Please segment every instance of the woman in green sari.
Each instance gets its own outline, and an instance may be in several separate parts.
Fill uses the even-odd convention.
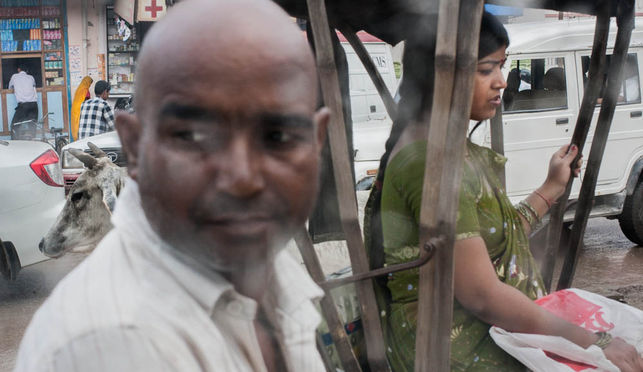
[[[548,174],[543,185],[516,206],[512,205],[504,192],[499,176],[507,159],[493,151],[467,141],[463,177],[460,193],[456,231],[454,285],[455,298],[451,339],[451,370],[456,371],[510,371],[525,370],[523,366],[495,344],[488,333],[491,323],[510,331],[561,336],[585,348],[600,341],[606,356],[624,371],[643,371],[643,361],[632,346],[617,338],[605,345],[606,338],[574,325],[540,308],[532,301],[547,293],[529,248],[528,235],[533,227],[562,194],[569,178],[579,173],[579,167],[573,173],[570,166],[578,151],[576,146],[563,146],[551,159]],[[425,127],[410,119],[408,125],[387,143],[387,151],[382,160],[378,182],[367,206],[365,232],[372,263],[391,265],[410,261],[419,257],[418,226],[426,153],[426,136]],[[417,312],[418,269],[389,275],[378,291],[389,361],[394,371],[412,371],[415,357],[415,335]],[[485,12],[482,22],[477,66],[470,118],[479,122],[493,117],[501,102],[501,90],[507,86],[501,72],[509,42],[505,28],[492,16]],[[377,259],[377,241],[384,255]]]

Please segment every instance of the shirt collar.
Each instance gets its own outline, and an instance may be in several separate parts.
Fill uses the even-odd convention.
[[[221,275],[209,269],[192,257],[174,248],[160,238],[149,223],[142,208],[139,190],[136,182],[128,178],[125,186],[118,198],[112,218],[112,223],[116,229],[153,256],[164,269],[211,315],[217,302],[229,291],[234,291],[232,284]],[[323,292],[314,282],[301,266],[284,249],[277,254],[274,263],[275,267],[269,291],[270,303],[287,313],[292,313],[305,302],[323,296]]]

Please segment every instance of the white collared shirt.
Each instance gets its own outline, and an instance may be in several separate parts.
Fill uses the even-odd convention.
[[[265,365],[256,336],[253,322],[257,308],[256,301],[238,294],[229,282],[216,273],[204,274],[190,258],[172,249],[155,234],[145,218],[135,181],[130,180],[121,194],[112,219],[114,227],[91,255],[59,283],[51,295],[36,313],[22,340],[15,371],[266,371]],[[283,250],[275,258],[275,272],[268,287],[267,301],[275,305],[269,313],[289,371],[326,371],[315,345],[315,330],[321,318],[311,300],[324,294],[303,269]]]
[[[31,102],[37,102],[37,95],[35,87],[36,87],[35,79],[24,71],[20,72],[12,75],[8,87],[10,89],[14,89],[14,93],[18,103]]]

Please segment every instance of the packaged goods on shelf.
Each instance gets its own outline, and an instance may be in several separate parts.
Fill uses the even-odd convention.
[[[56,7],[50,7],[43,7],[42,10],[42,15],[45,16],[59,16],[60,14],[60,8]]]

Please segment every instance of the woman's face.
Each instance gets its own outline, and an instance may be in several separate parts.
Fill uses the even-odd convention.
[[[506,47],[503,46],[491,54],[484,57],[478,61],[476,73],[475,74],[473,98],[470,117],[473,120],[479,121],[488,119],[494,116],[497,108],[501,105],[501,89],[506,88],[506,82],[502,74],[501,70],[506,59]]]

